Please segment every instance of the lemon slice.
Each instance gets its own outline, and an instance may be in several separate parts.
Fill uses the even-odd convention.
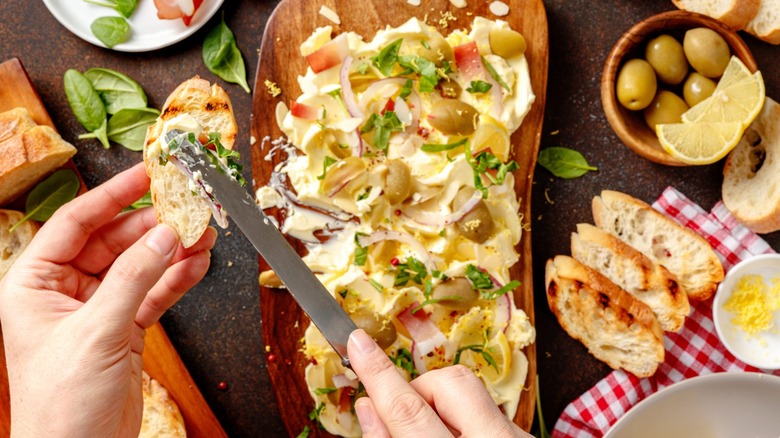
[[[742,122],[698,122],[694,123],[660,124],[656,126],[656,133],[663,148],[671,155],[689,164],[709,164],[717,161],[723,157],[737,145],[744,131]]]
[[[765,99],[765,87],[761,72],[751,73],[738,57],[732,56],[724,73],[714,90],[713,95],[694,106],[681,116],[684,123],[712,122],[739,122],[745,127],[749,126],[761,110]]]
[[[486,344],[487,350],[495,363],[495,367],[487,362],[483,356],[477,355],[477,361],[481,370],[481,374],[489,381],[495,384],[501,382],[508,376],[511,365],[512,357],[512,353],[504,332],[499,332]]]
[[[475,154],[481,151],[489,149],[493,154],[503,162],[508,160],[510,152],[510,138],[508,133],[504,126],[499,122],[487,115],[482,115],[480,118],[480,123],[475,132],[471,140],[471,146],[472,150]]]

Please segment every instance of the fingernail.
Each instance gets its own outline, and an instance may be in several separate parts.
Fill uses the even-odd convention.
[[[177,243],[178,238],[174,230],[170,226],[162,224],[158,224],[147,237],[145,241],[145,245],[160,255],[164,256],[169,254]]]
[[[376,344],[374,340],[369,337],[363,329],[359,329],[352,332],[350,336],[350,340],[356,347],[358,351],[362,354],[367,354],[371,352],[376,348]]]
[[[370,430],[373,426],[374,421],[373,414],[371,407],[365,403],[361,403],[358,401],[355,405],[355,411],[357,415],[362,431],[364,434]]]

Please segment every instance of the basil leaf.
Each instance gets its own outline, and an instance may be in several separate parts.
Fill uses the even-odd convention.
[[[108,47],[111,48],[116,45],[127,41],[130,35],[130,27],[127,21],[121,17],[99,17],[93,21],[90,27],[93,34],[104,44]]]
[[[245,65],[240,50],[239,50],[233,33],[226,25],[223,14],[221,22],[207,34],[203,44],[202,55],[204,63],[211,72],[226,81],[240,85],[247,93],[252,93],[247,83]]]
[[[334,158],[326,155],[324,159],[323,160],[323,171],[321,175],[317,176],[318,181],[319,180],[323,180],[325,177],[327,173],[328,168],[332,165],[338,161]]]
[[[131,204],[131,205],[127,207],[122,211],[128,211],[140,209],[152,206],[153,204],[151,197],[151,192],[149,191],[136,201]]]
[[[500,76],[491,64],[481,55],[481,60],[483,65],[484,65],[488,72],[491,76],[500,86],[508,91],[511,91],[509,87],[506,83]]]
[[[108,0],[104,1],[90,0],[83,0],[87,3],[108,7],[116,10],[126,18],[130,18],[130,17],[136,8],[137,4],[137,0]]]
[[[147,128],[155,122],[160,113],[158,110],[151,108],[144,108],[140,109],[122,109],[108,120],[107,133],[108,139],[123,146],[128,149],[134,151],[139,151],[143,150]]]
[[[571,179],[579,177],[585,174],[589,171],[598,171],[597,167],[590,166],[587,161],[581,153],[575,150],[563,147],[548,147],[540,152],[538,158],[538,164],[551,172],[555,176],[566,179]]]
[[[482,271],[474,265],[467,265],[466,270],[466,277],[471,281],[473,288],[479,290],[490,289],[494,287],[494,283],[488,273]]]
[[[105,105],[108,114],[115,114],[121,110],[131,108],[135,109],[140,108],[146,108],[147,104],[147,97],[140,85],[135,81],[129,77],[121,73],[109,69],[101,68],[92,68],[84,73],[84,77],[88,79],[100,96]]]
[[[93,132],[94,136],[102,143],[103,147],[107,149],[111,147],[107,135],[107,120],[104,120],[100,127]],[[83,138],[80,135],[79,138]]]
[[[434,63],[422,57],[411,55],[400,56],[398,60],[399,65],[420,74],[420,79],[419,88],[420,92],[429,92],[433,91],[438,83],[439,77]]]
[[[64,89],[70,106],[77,119],[82,125],[86,129],[91,132],[97,130],[106,121],[106,111],[99,95],[90,82],[80,73],[73,69],[68,69],[64,76]]]
[[[413,379],[418,376],[418,372],[415,367],[413,361],[410,351],[402,347],[397,353],[397,357],[388,356],[395,366],[396,366],[407,371],[411,377]]]
[[[445,144],[435,144],[427,143],[422,145],[421,150],[425,152],[438,152],[450,150],[465,145],[468,140],[467,138],[462,139],[456,142]]]
[[[404,38],[400,38],[383,48],[376,56],[372,57],[372,62],[374,66],[378,68],[381,73],[386,76],[390,76],[394,66],[398,60],[398,53]]]
[[[411,79],[407,79],[402,86],[399,96],[403,99],[407,97],[411,94],[413,85],[413,81]]]
[[[308,425],[305,425],[303,429],[296,437],[297,438],[308,438],[310,433],[310,429]]]
[[[492,291],[486,292],[482,294],[482,298],[488,300],[493,300],[511,291],[520,286],[520,282],[516,280],[513,280],[508,283],[500,288]]]
[[[43,222],[49,219],[58,208],[75,198],[80,186],[80,182],[75,172],[69,169],[64,169],[56,172],[38,184],[29,194],[26,203],[26,215],[8,231],[13,232],[16,228],[30,219]]]
[[[470,81],[470,86],[465,90],[472,94],[479,93],[486,93],[492,88],[492,84],[480,80]]]
[[[337,388],[333,387],[324,387],[320,388],[316,388],[314,391],[316,395],[324,395],[337,391]]]

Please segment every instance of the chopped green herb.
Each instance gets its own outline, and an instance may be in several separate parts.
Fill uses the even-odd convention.
[[[375,113],[371,114],[365,125],[360,130],[361,134],[369,132],[372,130],[374,131],[373,146],[381,150],[387,149],[389,138],[392,133],[403,131],[404,127],[395,112],[391,111],[386,111],[382,116]]]
[[[423,47],[428,50],[432,49],[431,48],[431,47],[427,41],[428,40],[421,40],[420,42]]]
[[[324,402],[321,402],[315,409],[310,412],[308,416],[310,420],[315,421],[317,425],[320,429],[324,429],[324,428],[320,421],[320,417],[325,406]]]
[[[390,76],[393,68],[398,60],[398,53],[404,38],[400,38],[382,49],[376,56],[372,57],[372,64],[379,69],[381,73],[386,76]]]
[[[334,158],[330,156],[326,156],[323,160],[323,171],[321,175],[317,176],[318,181],[319,180],[323,180],[325,178],[328,168],[338,161]]]
[[[308,438],[311,430],[310,429],[308,425],[306,425],[302,431],[298,434],[296,438]]]
[[[398,367],[405,370],[409,373],[411,378],[413,379],[419,375],[413,363],[413,360],[410,352],[407,349],[403,348],[398,351],[398,352],[396,357],[389,356],[390,360]]]
[[[413,257],[409,257],[405,263],[401,263],[396,266],[397,274],[394,282],[394,286],[404,286],[411,280],[416,283],[422,285],[424,280],[428,275],[426,266],[421,262]]]
[[[316,395],[324,395],[337,391],[337,388],[333,387],[325,387],[321,388],[316,388],[314,391]]]
[[[494,155],[486,151],[480,152],[476,157],[472,157],[467,143],[466,146],[466,157],[474,172],[474,180],[475,188],[483,192],[483,198],[488,198],[488,191],[482,180],[483,176],[489,180],[492,184],[503,184],[507,173],[518,169],[519,165],[514,161],[508,163],[504,163]],[[489,170],[496,170],[496,175],[494,176],[486,172]]]
[[[369,64],[365,63],[361,63],[356,67],[356,71],[357,71],[362,75],[366,74],[367,70],[368,72]]]
[[[508,91],[511,91],[509,87],[506,83],[500,76],[491,64],[483,57],[481,57],[482,62],[491,76],[500,86]]]
[[[471,281],[473,289],[480,290],[491,289],[494,287],[494,283],[490,277],[490,275],[484,272],[475,266],[470,264],[466,268],[466,277]]]
[[[470,350],[480,354],[490,366],[492,366],[498,373],[498,368],[496,363],[491,354],[487,351],[485,346],[474,344],[476,345],[470,345],[459,348],[456,353],[452,364],[458,364],[460,359],[461,354],[463,351]]]
[[[403,55],[398,60],[399,65],[420,75],[420,79],[419,88],[420,92],[430,92],[434,90],[439,81],[439,77],[434,63],[422,57],[411,55]]]
[[[382,284],[375,280],[371,278],[368,279],[368,280],[371,285],[380,292],[380,293],[384,291],[384,288]]]
[[[486,93],[492,88],[492,84],[479,80],[471,81],[469,87],[465,90],[473,94],[478,93]]]
[[[410,95],[413,87],[413,82],[411,79],[407,79],[402,86],[399,96],[400,97],[404,99]]]
[[[369,196],[370,192],[370,188],[366,188],[366,190],[362,193],[359,194],[357,198],[357,201],[361,201],[366,199]]]
[[[493,291],[487,291],[482,293],[482,298],[488,300],[493,300],[513,290],[522,284],[518,280],[514,280],[499,288]]]
[[[359,233],[355,233],[355,244],[356,246],[354,254],[354,264],[358,266],[364,266],[367,260],[368,251],[368,247],[362,246],[359,242],[359,238],[367,234],[357,232]]]
[[[243,170],[243,165],[238,162],[240,158],[239,152],[226,148],[221,144],[220,140],[221,136],[219,132],[209,133],[209,141],[202,146],[206,149],[216,151],[216,157],[211,153],[206,154],[207,159],[221,172],[224,172],[222,167],[219,163],[219,159],[222,158],[226,159],[228,173],[238,181],[242,187],[248,183],[241,173]],[[210,145],[214,147],[209,147]]]
[[[425,152],[438,152],[451,150],[459,147],[465,145],[468,141],[468,137],[463,139],[452,143],[444,144],[437,144],[427,143],[422,145],[421,150]]]
[[[346,296],[348,292],[348,291],[349,290],[345,289],[341,291],[340,290],[339,294],[342,298],[346,298]]]

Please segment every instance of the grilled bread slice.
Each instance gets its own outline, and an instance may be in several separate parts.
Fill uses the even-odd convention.
[[[43,125],[37,126],[21,131],[21,125],[17,125],[17,132],[0,142],[0,198],[0,206],[8,203],[29,189],[45,176],[64,164],[77,152],[76,148],[69,143],[63,140],[55,130],[48,126]],[[18,123],[26,125],[26,122],[22,120]]]
[[[766,0],[672,0],[676,7],[687,11],[699,13],[707,15],[720,21],[735,30],[742,30],[755,17],[759,9],[760,3],[768,1]]]
[[[766,42],[773,44],[780,44],[780,0],[760,0],[760,6],[753,19],[746,25],[745,30],[756,37]]]
[[[3,141],[19,133],[22,133],[36,126],[36,122],[35,122],[27,109],[23,107],[18,107],[7,111],[0,113],[0,141]]]
[[[663,215],[644,202],[620,192],[606,190],[593,199],[592,206],[594,221],[598,227],[613,234],[657,263],[662,265],[675,275],[690,299],[706,301],[715,293],[718,283],[724,278],[724,270],[720,260],[708,242],[697,234]]]
[[[22,252],[29,244],[32,240],[38,229],[38,225],[32,221],[27,221],[21,225],[10,234],[9,229],[25,216],[23,213],[15,210],[0,210],[0,278],[2,278]]]
[[[580,262],[598,271],[617,285],[650,307],[658,319],[663,330],[676,332],[681,328],[690,310],[687,295],[679,285],[677,278],[661,265],[655,263],[643,254],[611,234],[592,225],[583,223],[577,225],[577,233],[571,233],[571,255]]]
[[[724,179],[722,187],[722,196],[724,204],[737,220],[753,231],[759,233],[767,233],[780,230],[780,176],[780,104],[767,97],[762,111],[745,133],[740,142],[729,155],[724,168]]]
[[[150,378],[146,372],[142,372],[142,379],[143,411],[141,428],[139,438],[186,438],[186,433],[184,420],[176,403],[171,399],[167,390],[155,380]]]
[[[649,307],[620,288],[596,271],[567,256],[557,256],[546,263],[545,281],[548,305],[562,327],[569,335],[583,343],[594,356],[615,369],[623,369],[639,377],[647,377],[654,374],[658,366],[664,359],[663,332],[658,321]]]
[[[182,114],[188,115],[195,119],[202,128],[204,134],[219,132],[222,145],[231,150],[237,134],[237,128],[230,99],[224,90],[217,84],[212,85],[196,76],[179,85],[166,101],[156,123],[148,128],[144,148],[144,160],[147,172],[151,180],[151,195],[158,221],[169,225],[176,229],[185,248],[195,244],[207,228],[212,212],[207,202],[199,194],[193,193],[189,186],[189,181],[170,161],[162,165],[154,152],[160,149],[159,143],[162,139],[167,122]]]

